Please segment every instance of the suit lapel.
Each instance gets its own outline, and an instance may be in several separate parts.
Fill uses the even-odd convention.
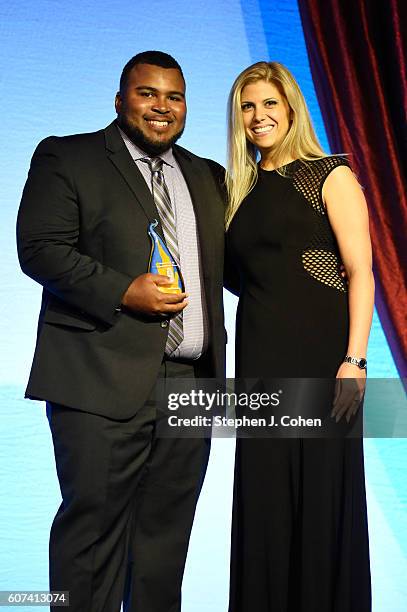
[[[198,232],[200,240],[200,246],[203,264],[202,268],[205,279],[209,279],[214,259],[214,251],[211,247],[213,240],[214,222],[212,222],[211,207],[211,199],[214,195],[208,191],[208,180],[198,163],[189,155],[187,151],[174,145],[174,155],[181,169],[189,189],[196,217]],[[157,219],[159,223],[156,229],[165,242],[160,221],[160,217],[151,193],[142,175],[127,150],[114,121],[104,130],[105,136],[107,155],[130,188],[149,221]]]
[[[150,191],[145,180],[131,156],[114,122],[105,129],[105,137],[107,153],[108,156],[130,188],[133,192],[139,204],[144,211],[150,223],[155,219],[160,220],[159,215]],[[162,233],[161,226],[159,225],[161,235]]]
[[[211,224],[211,210],[207,188],[207,180],[198,163],[193,160],[184,149],[174,146],[174,155],[181,169],[189,189],[196,217],[201,252],[203,265],[202,268],[205,279],[209,278],[214,252],[211,248],[212,238],[213,224]]]

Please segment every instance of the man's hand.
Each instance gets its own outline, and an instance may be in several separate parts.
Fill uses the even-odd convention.
[[[157,316],[162,315],[167,316],[171,316],[175,315],[184,309],[188,304],[186,292],[177,294],[171,293],[163,293],[158,287],[171,285],[171,281],[165,276],[157,274],[146,273],[135,278],[128,288],[122,299],[122,305],[131,310],[137,312],[152,316]]]
[[[339,272],[341,276],[345,281],[347,284],[348,286],[349,284],[349,278],[347,274],[345,266],[342,264],[340,264],[339,268]]]

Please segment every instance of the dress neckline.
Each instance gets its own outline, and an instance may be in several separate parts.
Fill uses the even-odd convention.
[[[280,170],[284,168],[286,168],[300,161],[299,159],[296,159],[292,161],[279,167],[272,170],[268,170],[261,167],[260,162],[258,162],[258,167],[262,172],[271,174],[273,173],[277,173],[279,169]]]

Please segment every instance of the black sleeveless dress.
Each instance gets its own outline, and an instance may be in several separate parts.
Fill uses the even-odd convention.
[[[230,605],[229,612],[369,612],[371,608],[369,556],[362,440],[358,439],[293,439],[241,438],[237,440],[232,535]],[[346,353],[348,337],[348,303],[347,286],[339,271],[339,251],[322,199],[322,186],[329,173],[339,165],[349,165],[342,157],[329,157],[311,162],[296,161],[283,167],[284,177],[275,171],[259,170],[258,180],[253,190],[242,203],[227,232],[227,259],[230,267],[238,270],[240,286],[236,334],[236,377],[241,378],[302,377],[334,377]]]

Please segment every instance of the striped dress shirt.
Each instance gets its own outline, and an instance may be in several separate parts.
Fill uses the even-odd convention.
[[[199,358],[207,348],[208,340],[208,326],[207,313],[202,276],[201,256],[195,214],[190,194],[181,170],[171,149],[158,156],[164,161],[163,168],[164,177],[169,193],[172,206],[174,207],[181,272],[185,283],[185,290],[189,295],[188,299],[189,303],[183,312],[183,329],[184,337],[181,343],[170,357],[195,360]],[[129,152],[152,193],[152,175],[148,164],[140,160],[149,156],[132,142],[124,132],[119,128],[120,133]]]

